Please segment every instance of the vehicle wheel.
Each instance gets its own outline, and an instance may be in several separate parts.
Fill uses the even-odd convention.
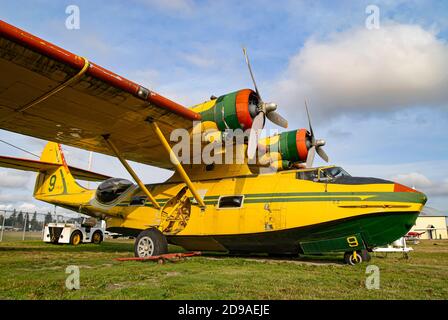
[[[103,240],[103,236],[101,231],[95,231],[93,235],[92,236],[92,243],[96,244],[100,244]]]
[[[354,253],[355,252],[346,252],[344,255],[344,261],[348,264],[353,266],[354,265],[362,263],[363,259],[361,253],[362,252],[356,252],[356,257]]]
[[[74,245],[75,246],[81,243],[82,239],[82,234],[79,230],[75,230],[71,235],[70,240],[70,244]]]
[[[140,258],[144,257],[155,256],[165,254],[168,252],[168,246],[166,238],[160,231],[154,228],[150,228],[141,232],[138,236],[135,241],[134,248],[134,252],[135,256]]]

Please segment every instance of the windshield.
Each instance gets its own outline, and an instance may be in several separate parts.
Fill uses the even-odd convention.
[[[297,172],[296,178],[302,180],[307,180],[317,182],[327,182],[343,177],[351,177],[345,170],[340,167],[331,167],[329,168],[317,169],[301,171]]]
[[[317,169],[315,170],[301,171],[297,172],[296,178],[302,180],[316,181],[318,178],[318,171]]]
[[[132,182],[125,179],[115,178],[110,178],[99,185],[96,192],[96,197],[98,201],[105,204],[111,202],[115,200],[132,186],[133,186]]]
[[[341,177],[350,177],[350,173],[349,175],[345,170],[340,167],[332,167],[330,168],[322,169],[321,174],[322,175],[321,178],[335,179]]]

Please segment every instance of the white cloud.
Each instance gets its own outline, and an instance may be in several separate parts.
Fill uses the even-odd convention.
[[[16,171],[9,170],[5,171],[0,171],[0,188],[24,188],[26,187],[30,177],[30,175],[31,174],[22,172]]]
[[[394,111],[398,108],[423,105],[448,105],[448,92],[446,84],[448,80],[448,45],[436,37],[435,33],[428,31],[417,25],[390,24],[383,24],[379,30],[369,30],[365,28],[353,29],[333,34],[326,39],[311,39],[307,41],[301,51],[291,59],[287,71],[274,87],[283,105],[291,112],[293,108],[302,108],[305,97],[309,99],[314,109],[322,115],[361,111]]]
[[[405,185],[417,188],[424,188],[431,187],[432,183],[427,177],[420,173],[414,172],[406,174],[400,174],[393,177],[392,176],[392,180],[400,183]]]
[[[391,180],[416,189],[427,194],[429,197],[434,196],[439,197],[448,196],[448,179],[430,179],[422,173],[414,172],[403,174],[399,174],[391,177]]]
[[[12,204],[0,204],[0,210],[5,210],[7,211],[14,210],[14,205]]]

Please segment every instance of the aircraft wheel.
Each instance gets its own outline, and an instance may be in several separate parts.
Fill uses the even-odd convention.
[[[93,235],[92,236],[92,243],[96,244],[100,244],[103,240],[103,236],[101,231],[95,231]]]
[[[70,240],[70,244],[74,245],[75,246],[81,243],[82,239],[82,234],[78,229],[71,234]]]
[[[160,231],[154,228],[149,229],[145,230],[140,233],[135,241],[134,249],[134,253],[136,257],[140,257],[140,258],[165,254],[168,252],[168,246],[166,238]]]
[[[360,252],[356,252],[356,256],[354,252],[346,252],[344,255],[344,259],[347,264],[354,266],[354,265],[362,263],[363,259],[361,254]]]

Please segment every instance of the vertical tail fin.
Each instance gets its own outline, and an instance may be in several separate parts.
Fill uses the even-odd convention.
[[[37,198],[44,196],[61,195],[81,192],[85,189],[77,184],[67,165],[60,145],[53,142],[49,142],[44,149],[41,156],[41,161],[60,165],[57,169],[53,168],[45,171],[41,170],[37,176],[35,185],[34,196]]]

